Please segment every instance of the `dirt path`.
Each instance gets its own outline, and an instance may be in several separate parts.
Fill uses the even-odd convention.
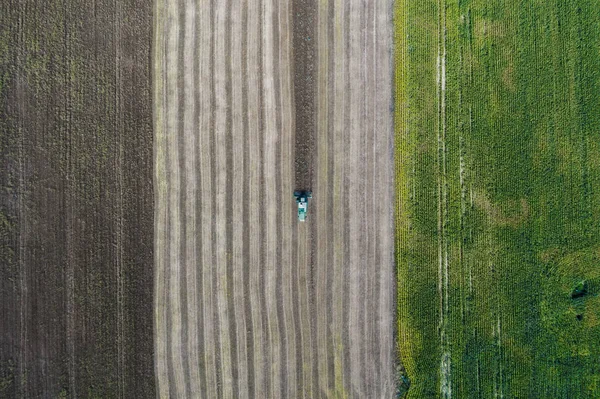
[[[155,69],[156,159],[156,269],[157,276],[155,309],[157,377],[160,397],[260,398],[327,397],[391,397],[393,392],[394,351],[393,182],[393,132],[391,108],[391,8],[387,1],[367,6],[358,2],[327,1],[318,3],[259,0],[216,2],[202,6],[190,1],[165,0],[157,2]],[[314,195],[306,224],[297,222],[294,188],[312,188]],[[313,43],[297,55],[299,30]],[[303,77],[293,60],[307,53]],[[307,147],[298,148],[298,127],[307,138]],[[294,187],[299,180],[311,187]]]

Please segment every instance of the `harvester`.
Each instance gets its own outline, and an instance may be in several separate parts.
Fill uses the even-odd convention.
[[[308,191],[295,191],[294,194],[296,201],[298,205],[298,217],[299,221],[304,222],[306,218],[306,214],[308,209],[308,202],[309,198],[312,198],[312,192]]]

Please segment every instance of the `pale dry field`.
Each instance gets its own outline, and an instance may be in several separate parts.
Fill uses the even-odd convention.
[[[155,5],[154,72],[155,183],[155,359],[158,397],[257,398],[334,397],[376,398],[393,396],[395,388],[395,277],[393,257],[394,190],[393,171],[392,22],[391,0],[371,2],[331,0],[318,3],[265,0],[195,2],[190,0],[157,0]],[[306,223],[298,223],[293,192],[296,188],[312,188],[313,196]],[[300,24],[313,24],[315,34],[307,52],[295,47],[294,32],[300,32]],[[306,76],[298,72],[298,53],[311,56]],[[297,133],[306,137],[309,147],[296,152]]]

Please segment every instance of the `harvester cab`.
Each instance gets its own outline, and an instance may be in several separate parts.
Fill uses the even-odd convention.
[[[306,218],[306,214],[308,209],[308,202],[309,198],[312,198],[312,192],[308,191],[295,191],[294,194],[298,207],[298,217],[299,221],[304,222]]]

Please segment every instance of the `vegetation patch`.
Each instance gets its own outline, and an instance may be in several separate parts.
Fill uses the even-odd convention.
[[[600,88],[600,8],[590,0],[486,2],[482,0],[409,2],[404,0],[395,3],[396,55],[396,177],[397,186],[396,253],[398,272],[398,348],[410,382],[408,398],[451,397],[516,397],[586,398],[599,396],[600,341],[598,288],[600,283],[600,224],[600,103],[594,99]]]

